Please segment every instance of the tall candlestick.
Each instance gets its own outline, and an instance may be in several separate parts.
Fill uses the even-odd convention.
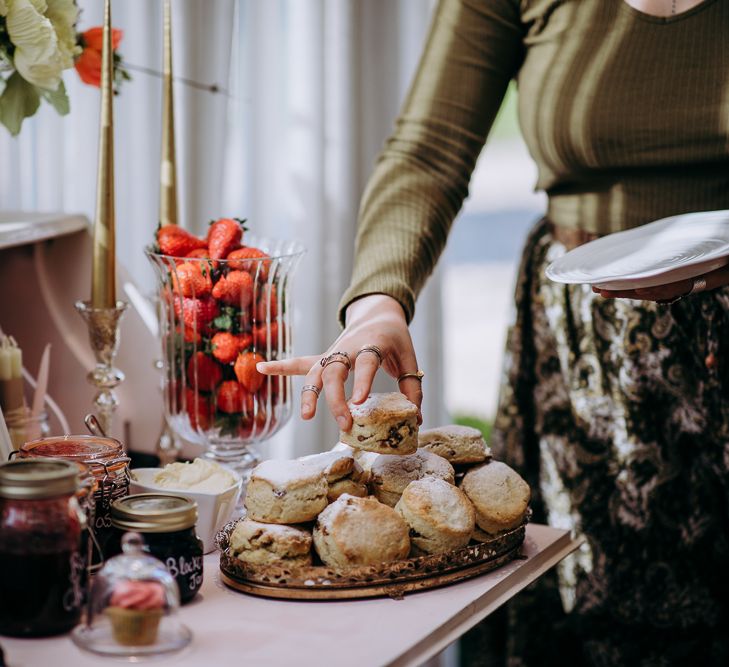
[[[171,0],[164,0],[163,38],[163,97],[162,142],[160,178],[160,204],[159,217],[161,225],[178,224],[177,201],[177,179],[175,147],[172,62],[171,11]]]
[[[102,60],[101,91],[101,105],[96,208],[94,227],[92,270],[92,286],[91,305],[95,308],[114,308],[116,304],[115,259],[115,217],[114,184],[113,99],[113,58],[111,20],[111,0],[105,0]]]

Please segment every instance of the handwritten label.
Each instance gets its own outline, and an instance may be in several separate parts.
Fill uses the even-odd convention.
[[[71,612],[80,608],[83,598],[82,575],[85,568],[85,562],[79,553],[72,553],[69,559],[69,581],[70,587],[63,596],[62,604],[65,611]]]
[[[176,578],[185,577],[189,590],[195,590],[202,584],[203,556],[193,556],[189,560],[182,556],[177,558],[168,557],[165,562],[166,567],[170,575]]]

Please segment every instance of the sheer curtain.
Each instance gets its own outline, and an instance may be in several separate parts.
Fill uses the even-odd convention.
[[[377,154],[390,130],[422,47],[433,3],[425,0],[188,0],[173,2],[175,76],[221,89],[217,94],[178,82],[175,88],[181,217],[185,227],[201,233],[211,218],[223,215],[245,216],[257,234],[299,238],[309,249],[299,268],[295,298],[296,351],[303,354],[323,351],[337,335],[336,306],[349,278],[359,198]],[[0,208],[6,210],[82,211],[92,218],[94,210],[99,91],[81,84],[73,71],[65,75],[73,111],[63,119],[46,107],[25,125],[18,140],[0,132]],[[134,70],[132,82],[125,84],[115,101],[118,256],[147,292],[152,286],[152,276],[142,252],[157,224],[161,99],[160,79]],[[421,297],[413,328],[421,367],[426,370],[426,424],[443,421],[439,288],[436,278]],[[114,25],[125,30],[121,50],[129,64],[157,70],[161,68],[161,3],[148,0],[127,0],[113,3]],[[309,424],[294,418],[268,451],[279,457],[331,448],[338,436],[324,405],[320,415]],[[82,0],[81,29],[101,24],[101,2]],[[394,388],[392,382],[381,380],[380,388]]]

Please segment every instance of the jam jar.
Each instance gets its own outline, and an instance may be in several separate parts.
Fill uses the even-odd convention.
[[[114,502],[111,508],[111,520],[115,532],[105,552],[108,558],[121,552],[121,539],[125,531],[136,531],[142,535],[150,554],[162,561],[179,586],[181,603],[184,604],[192,599],[200,589],[203,581],[203,544],[196,534],[197,504],[185,497],[164,493],[146,493],[131,495]]]
[[[92,502],[89,507],[89,525],[92,530],[96,545],[93,551],[93,565],[98,566],[104,558],[103,545],[108,541],[111,531],[111,504],[114,500],[128,495],[130,482],[129,459],[124,453],[122,444],[115,439],[83,435],[44,438],[23,444],[19,452],[21,458],[36,457],[53,457],[84,463],[91,473],[93,484]]]
[[[21,459],[0,464],[0,634],[24,637],[41,637],[67,632],[79,622],[84,593],[83,586],[86,563],[81,551],[81,537],[86,518],[78,503],[79,467],[74,463],[58,459]]]

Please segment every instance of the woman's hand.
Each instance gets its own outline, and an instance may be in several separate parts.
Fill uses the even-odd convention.
[[[729,264],[723,267],[697,277],[648,288],[629,290],[606,290],[593,286],[592,291],[606,298],[623,298],[655,301],[661,303],[671,303],[685,296],[729,285]]]
[[[347,352],[354,372],[353,403],[362,403],[369,395],[375,375],[380,365],[379,357],[371,351],[356,355],[364,346],[376,346],[382,353],[382,367],[391,376],[396,379],[405,373],[416,373],[419,368],[403,309],[395,299],[383,294],[374,294],[357,299],[347,308],[345,329],[324,355],[300,357],[281,361],[261,362],[256,367],[262,373],[272,375],[305,375],[305,385],[311,385],[324,390],[327,403],[341,430],[349,431],[353,422],[345,399],[345,383],[350,371],[344,363],[330,363],[323,369],[320,360],[333,352]],[[400,381],[400,389],[410,401],[418,407],[421,422],[420,410],[422,401],[421,383],[418,379],[410,377]],[[301,417],[306,420],[313,418],[316,412],[318,394],[312,390],[301,392]]]

